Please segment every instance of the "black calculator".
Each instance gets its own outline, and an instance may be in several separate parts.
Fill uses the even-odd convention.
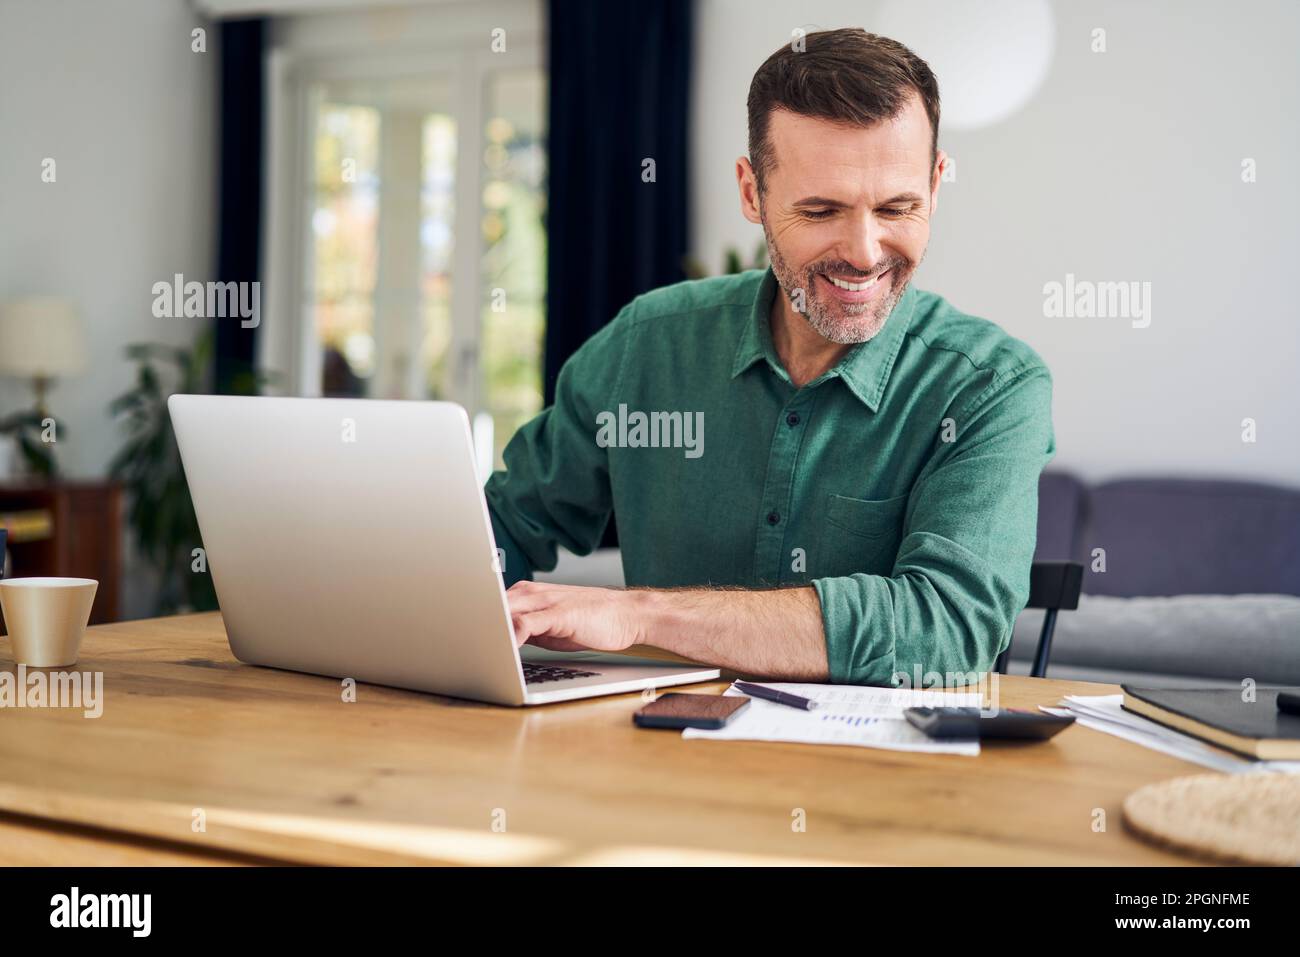
[[[936,739],[959,738],[1041,740],[1054,736],[1075,722],[1074,716],[1058,716],[1040,712],[1006,708],[986,711],[971,707],[915,707],[904,710],[906,720],[929,736]]]

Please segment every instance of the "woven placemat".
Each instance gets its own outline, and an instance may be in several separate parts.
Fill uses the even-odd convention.
[[[1155,843],[1222,862],[1290,866],[1300,864],[1300,775],[1276,773],[1228,775],[1208,774],[1178,778],[1146,786],[1130,794],[1123,803],[1124,821],[1135,833]]]

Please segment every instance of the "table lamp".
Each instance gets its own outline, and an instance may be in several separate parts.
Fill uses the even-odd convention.
[[[0,373],[32,380],[36,401],[36,410],[43,418],[46,414],[45,394],[51,380],[56,377],[80,373],[87,365],[87,352],[84,328],[73,305],[65,300],[49,297],[35,297],[9,302],[0,307]]]

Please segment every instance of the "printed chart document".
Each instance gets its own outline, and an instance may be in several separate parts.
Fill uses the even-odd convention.
[[[958,693],[858,686],[763,682],[763,686],[817,701],[818,709],[807,711],[757,698],[725,728],[718,730],[685,729],[682,738],[712,740],[753,740],[857,746],[892,750],[977,756],[980,750],[978,738],[933,740],[904,720],[903,709],[916,706],[980,707],[980,692]],[[728,696],[745,696],[733,686],[724,693]]]

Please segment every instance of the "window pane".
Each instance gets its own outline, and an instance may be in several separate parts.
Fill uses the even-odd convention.
[[[310,234],[307,295],[311,320],[321,354],[321,392],[326,395],[367,395],[379,398],[458,397],[448,394],[447,354],[451,336],[450,293],[457,126],[449,113],[448,81],[440,74],[326,80],[313,87],[314,133],[308,214]]]
[[[448,398],[450,386],[448,356],[452,335],[451,300],[451,274],[453,240],[456,140],[454,120],[445,114],[426,116],[423,127],[420,242],[421,248],[420,266],[421,314],[424,335],[421,350],[421,364],[425,372],[426,396],[436,398]]]
[[[365,393],[365,381],[374,370],[374,294],[377,265],[378,176],[380,115],[374,108],[325,101],[318,107],[315,131],[311,217],[312,257],[310,302],[316,336],[323,349],[322,393],[326,395],[359,395]]]
[[[484,184],[482,196],[483,292],[481,359],[487,410],[493,418],[495,455],[499,466],[501,449],[519,426],[537,413],[542,407],[542,347],[545,300],[546,239],[544,223],[546,156],[545,149],[546,81],[540,69],[520,69],[493,74],[486,83],[484,139]]]

